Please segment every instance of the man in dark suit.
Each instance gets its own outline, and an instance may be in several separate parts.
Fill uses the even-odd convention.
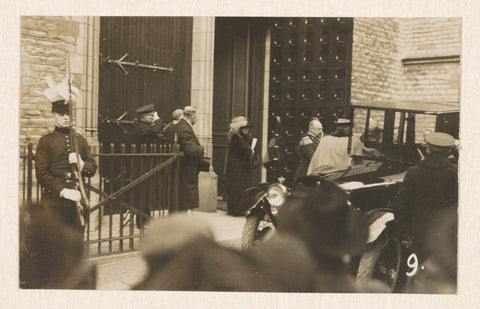
[[[192,106],[186,106],[184,109],[184,117],[175,125],[175,132],[177,135],[179,146],[184,155],[180,159],[180,182],[179,211],[185,211],[199,207],[199,195],[198,182],[199,166],[201,159],[205,154],[205,150],[203,146],[201,146],[194,132],[193,127],[197,120],[197,109]]]

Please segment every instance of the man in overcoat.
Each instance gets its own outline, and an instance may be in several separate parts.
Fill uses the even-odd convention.
[[[445,133],[435,132],[425,137],[429,154],[416,166],[408,169],[403,182],[400,186],[393,204],[396,220],[399,226],[402,238],[406,239],[410,237],[419,259],[426,259],[430,255],[428,234],[431,224],[442,209],[456,205],[458,201],[458,179],[456,166],[452,165],[448,158],[450,150],[454,145],[454,138],[450,135]]]
[[[35,161],[36,175],[39,184],[43,187],[42,204],[51,209],[66,225],[82,229],[78,216],[76,203],[80,201],[82,197],[74,182],[72,164],[78,164],[81,170],[81,177],[91,177],[95,174],[97,167],[96,163],[90,153],[89,147],[86,139],[76,132],[74,136],[75,149],[72,149],[72,144],[70,132],[70,103],[68,96],[68,85],[64,83],[54,86],[49,82],[50,88],[46,90],[43,94],[52,101],[52,112],[55,122],[55,126],[54,130],[40,138],[36,151]],[[80,154],[78,159],[76,153]]]
[[[198,182],[199,166],[201,158],[205,155],[205,150],[203,146],[201,146],[194,132],[193,127],[197,120],[197,109],[192,106],[186,106],[184,109],[184,117],[175,125],[175,133],[177,134],[178,142],[180,149],[183,153],[183,157],[180,158],[180,168],[179,175],[180,181],[179,204],[179,211],[185,211],[199,207],[199,193]]]
[[[183,110],[181,109],[176,109],[176,110],[172,112],[172,120],[170,124],[164,129],[164,134],[167,142],[171,144],[174,144],[175,140],[175,126],[180,120],[183,116]]]
[[[350,155],[351,154],[359,156],[363,154],[362,148],[362,144],[359,138],[352,136],[350,154],[348,149],[349,137],[349,131],[351,124],[350,119],[340,118],[335,122],[336,127],[336,131],[329,135],[323,136],[312,157],[308,168],[307,175],[311,174],[319,169],[347,169],[352,163],[355,164]]]

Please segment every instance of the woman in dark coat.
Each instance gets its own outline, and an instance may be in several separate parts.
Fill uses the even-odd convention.
[[[230,126],[233,132],[228,146],[227,179],[227,207],[229,215],[239,216],[242,215],[245,210],[241,206],[239,202],[244,191],[244,190],[250,186],[250,176],[251,170],[255,168],[258,164],[258,157],[252,148],[251,126],[248,122],[247,118],[243,117],[235,117]]]

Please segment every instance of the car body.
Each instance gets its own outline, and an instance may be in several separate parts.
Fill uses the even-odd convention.
[[[459,132],[459,103],[454,101],[397,101],[393,102],[377,101],[352,104],[353,110],[351,117],[352,124],[349,145],[353,136],[361,137],[365,150],[376,149],[375,156],[365,151],[363,156],[353,156],[353,163],[348,169],[313,172],[336,182],[350,193],[352,203],[354,207],[366,211],[379,208],[389,208],[399,185],[402,181],[407,169],[421,161],[425,154],[424,136],[425,132],[443,132],[448,133],[458,140]],[[381,135],[381,140],[369,140],[369,123],[373,118],[379,125],[376,136]]]

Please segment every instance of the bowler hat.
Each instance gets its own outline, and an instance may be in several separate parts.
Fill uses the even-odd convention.
[[[455,145],[455,141],[454,137],[446,133],[439,132],[435,132],[425,136],[425,140],[428,146],[432,147],[443,148],[450,148],[454,146]]]
[[[346,255],[357,255],[361,253],[368,235],[368,226],[365,216],[359,211],[350,208],[347,193],[334,183],[318,176],[309,175],[298,178],[295,190],[295,194],[279,212],[279,225],[278,230],[291,233],[305,241],[315,255],[335,257],[340,258]]]
[[[145,105],[135,110],[139,114],[146,114],[154,112],[154,105],[152,104],[147,104],[149,105]]]

